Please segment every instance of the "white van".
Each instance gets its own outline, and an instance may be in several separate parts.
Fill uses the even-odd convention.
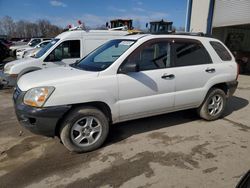
[[[17,79],[18,79],[24,74],[41,69],[59,66],[63,66],[71,64],[81,59],[86,55],[107,41],[113,39],[130,34],[126,31],[119,31],[97,30],[92,30],[88,31],[80,30],[74,30],[62,33],[56,37],[45,47],[38,52],[35,57],[30,57],[23,59],[17,60],[10,62],[5,65],[4,70],[3,79],[5,84],[11,86],[15,85]]]

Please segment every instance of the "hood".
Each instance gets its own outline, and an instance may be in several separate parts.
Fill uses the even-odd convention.
[[[13,65],[25,62],[29,62],[27,63],[34,61],[34,58],[29,58],[25,59],[19,59],[12,61],[6,64],[12,64]]]
[[[15,60],[5,64],[4,69],[4,73],[9,73],[10,70],[12,66],[13,66],[20,63],[29,63],[34,62],[35,59],[31,57],[27,57],[29,58]]]
[[[11,50],[15,50],[20,48],[21,50],[21,48],[30,47],[29,45],[15,45],[10,47]]]
[[[33,49],[33,47],[29,46],[25,47],[19,48],[18,47],[17,52],[21,51],[30,50],[28,49]]]
[[[99,73],[97,72],[84,71],[70,67],[66,66],[68,67],[58,67],[45,69],[36,71],[23,75],[19,80],[17,84],[19,88],[23,91],[26,91],[30,89],[35,87],[48,86],[55,86],[59,84],[69,82],[69,81],[73,83],[72,81],[82,79],[86,79],[90,78],[97,77]]]

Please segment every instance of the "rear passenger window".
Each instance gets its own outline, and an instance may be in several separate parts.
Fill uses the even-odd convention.
[[[175,66],[190,66],[195,65],[208,64],[212,63],[212,61],[208,53],[202,44],[198,42],[187,41],[184,42],[176,42],[174,43],[175,59]]]
[[[230,54],[226,48],[220,43],[215,41],[210,41],[211,46],[212,46],[218,55],[221,59],[221,60],[225,61],[229,61],[233,59],[232,58]]]

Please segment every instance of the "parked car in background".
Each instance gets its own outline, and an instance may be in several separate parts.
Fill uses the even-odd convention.
[[[5,39],[0,39],[0,42],[6,46],[7,48],[11,48],[9,47],[13,45],[13,42],[10,41]]]
[[[79,152],[86,152],[96,149],[102,145],[106,139],[109,132],[109,124],[116,123],[150,116],[187,109],[196,108],[200,117],[206,120],[215,120],[221,117],[225,109],[227,98],[233,95],[236,89],[238,76],[237,65],[234,58],[228,49],[219,41],[213,38],[179,35],[132,35],[110,41],[93,51],[79,62],[67,67],[60,67],[41,70],[22,76],[18,82],[13,96],[17,116],[20,124],[35,133],[48,136],[59,136],[63,143],[70,151]]]
[[[4,65],[3,60],[9,56],[9,49],[1,40],[0,42],[0,69],[2,69]]]
[[[91,30],[87,32],[83,30],[75,30],[71,31],[67,31],[62,33],[56,37],[47,45],[36,54],[36,56],[18,60],[16,60],[6,64],[4,68],[4,72],[6,83],[9,85],[15,85],[17,79],[18,79],[23,75],[27,73],[45,68],[48,68],[60,66],[65,66],[74,63],[78,60],[82,59],[86,55],[107,41],[115,38],[130,34],[126,31],[119,31],[97,30]]]
[[[44,47],[49,43],[50,43],[51,40],[45,40],[41,42],[40,43],[33,47],[34,46],[30,46],[26,48],[18,49],[16,53],[16,57],[17,59],[21,59],[25,57],[26,54],[26,57],[34,55],[32,52],[34,51],[38,51],[42,48]]]
[[[34,47],[41,42],[45,40],[52,40],[49,38],[31,38],[29,42],[23,45],[15,45],[10,47],[11,52],[13,56],[16,56],[16,53],[19,52],[23,51],[27,48],[32,47]]]

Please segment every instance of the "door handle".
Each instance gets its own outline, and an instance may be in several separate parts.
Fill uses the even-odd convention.
[[[205,71],[209,73],[214,73],[216,71],[215,68],[207,68]]]
[[[163,79],[171,79],[175,78],[175,75],[173,74],[165,74],[160,77]]]

